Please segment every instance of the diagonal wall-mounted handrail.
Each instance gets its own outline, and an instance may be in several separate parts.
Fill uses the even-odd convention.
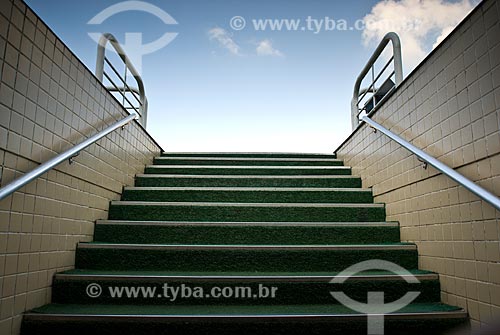
[[[367,116],[366,115],[361,118],[361,121],[366,123],[378,131],[379,131],[411,152],[424,162],[432,166],[442,173],[446,175],[491,205],[498,210],[500,210],[500,198],[483,188],[464,176],[440,161],[426,153],[412,144],[400,137]]]
[[[98,43],[95,75],[102,83],[105,77],[111,82],[112,86],[106,88],[110,91],[120,93],[125,101],[129,104],[129,107],[123,106],[127,109],[133,109],[139,116],[139,121],[145,128],[147,121],[147,97],[146,99],[144,84],[142,78],[128,57],[118,41],[111,33],[105,33],[101,35]],[[110,43],[124,63],[126,67],[135,79],[137,83],[138,89],[129,87],[126,82],[126,78],[122,78],[118,72],[113,66],[109,60],[105,55],[106,46],[108,42]],[[104,69],[106,63],[118,77],[122,83],[118,85],[114,83]],[[139,108],[135,107],[126,96],[126,92],[131,93],[137,101],[137,92],[139,95]]]
[[[64,161],[72,158],[76,156],[84,149],[114,131],[124,126],[133,120],[137,118],[137,114],[133,113],[99,132],[81,143],[59,154],[53,158],[8,184],[0,189],[0,200],[5,198],[33,180],[52,169]]]
[[[373,93],[372,98],[373,103],[371,108],[375,108],[376,102],[375,95],[378,91],[375,86],[377,81],[392,62],[394,62],[394,69],[388,78],[394,77],[396,88],[403,80],[402,60],[401,51],[401,43],[398,35],[393,32],[389,32],[384,37],[377,47],[365,66],[357,78],[354,87],[353,96],[351,102],[351,115],[352,129],[355,130],[359,123],[359,115],[362,110],[359,106],[360,101],[365,97],[367,93]],[[392,42],[392,47],[393,55],[378,74],[376,76],[374,67],[375,63],[382,53],[389,42]],[[367,88],[360,90],[361,83],[370,70],[372,73],[372,80],[371,85]]]

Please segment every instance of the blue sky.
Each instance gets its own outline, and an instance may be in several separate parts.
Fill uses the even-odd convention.
[[[400,32],[404,51],[405,76],[464,17],[477,2],[472,0],[452,1],[439,0],[343,1],[311,0],[307,1],[287,0],[271,1],[267,0],[152,0],[147,2],[160,8],[177,21],[177,25],[165,25],[160,19],[146,12],[130,11],[117,14],[95,27],[86,23],[104,9],[121,1],[109,0],[70,1],[64,0],[27,0],[27,2],[84,63],[93,72],[95,68],[96,43],[88,36],[88,32],[112,32],[120,41],[124,41],[126,33],[134,32],[143,33],[143,43],[153,42],[167,32],[179,33],[175,39],[163,48],[142,57],[142,72],[149,102],[148,131],[168,151],[273,151],[296,152],[332,152],[350,133],[350,100],[355,79],[381,37],[386,31],[379,28],[328,31],[322,30],[317,33],[308,30],[288,31],[254,30],[252,19],[301,19],[302,24],[307,18],[343,20],[353,26],[356,20],[366,18],[375,21],[407,19],[420,25],[416,29]],[[247,26],[238,31],[231,29],[230,21],[235,15],[245,18]]]

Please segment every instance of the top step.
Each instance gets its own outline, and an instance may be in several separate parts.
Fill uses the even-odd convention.
[[[324,159],[335,159],[337,155],[333,154],[327,154],[305,153],[289,153],[281,152],[277,153],[271,152],[268,153],[264,152],[171,152],[163,152],[161,156],[164,157],[212,157],[216,158],[220,157],[231,158],[301,158]]]
[[[214,165],[237,166],[303,166],[301,167],[310,166],[343,166],[343,161],[336,159],[288,158],[266,158],[220,157],[161,157],[155,157],[153,164],[156,165],[206,165],[210,166]]]

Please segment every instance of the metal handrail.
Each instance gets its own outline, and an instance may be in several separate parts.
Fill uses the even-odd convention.
[[[377,47],[365,66],[357,78],[354,87],[353,96],[351,102],[351,117],[352,129],[355,130],[359,123],[359,104],[360,86],[367,73],[371,70],[372,72],[372,83],[367,91],[361,90],[365,92],[364,97],[368,91],[377,91],[375,88],[375,83],[386,69],[391,61],[394,60],[394,70],[389,77],[395,76],[395,82],[396,88],[403,80],[402,60],[401,51],[401,43],[398,35],[393,32],[389,32],[384,37]],[[374,69],[374,65],[377,60],[389,42],[390,40],[392,43],[393,55],[387,64],[383,68],[375,80]],[[372,107],[375,108],[375,102]]]
[[[362,95],[358,98],[358,105],[359,107],[359,102],[361,102],[366,95],[371,92],[371,93],[376,94],[378,90],[378,89],[375,88],[375,84],[380,78],[393,60],[394,56],[393,55],[380,71],[378,75],[374,77],[372,83],[366,88],[362,89],[357,93]],[[395,73],[395,71],[392,71],[389,75],[389,77],[392,77]]]
[[[475,183],[461,174],[435,158],[431,156],[381,125],[367,116],[366,115],[361,118],[361,121],[366,123],[375,129],[381,132],[417,156],[422,161],[432,166],[458,183],[498,210],[500,210],[500,198]]]
[[[64,161],[69,159],[70,160],[78,155],[81,151],[110,133],[124,126],[139,116],[135,113],[133,113],[101,131],[77,145],[76,145],[53,158],[8,184],[0,189],[0,200],[5,198],[33,180],[52,169]]]
[[[106,56],[104,59],[107,64],[109,65],[112,70],[120,80],[122,83],[123,84],[122,91],[125,92],[125,91],[132,92],[131,88],[129,86],[126,81],[126,78],[122,78],[118,72]],[[138,98],[137,98],[135,94],[133,94],[135,99],[139,104],[140,106],[141,102]],[[104,75],[109,78],[105,72],[104,71]]]
[[[139,73],[135,68],[118,41],[111,33],[105,33],[101,35],[98,44],[96,66],[95,76],[103,83],[104,75],[104,64],[106,60],[116,74],[117,74],[116,69],[110,64],[108,59],[105,56],[105,50],[108,42],[112,45],[115,50],[124,63],[126,67],[135,79],[137,83],[140,98],[139,109],[137,112],[140,117],[139,121],[145,128],[147,123],[147,102],[143,80]],[[118,75],[121,81],[125,83],[123,92],[127,91],[133,93],[133,91],[126,84],[126,80]],[[121,91],[118,91],[124,96],[126,94]]]
[[[125,106],[125,101],[128,103],[132,110],[133,109],[140,117],[142,116],[138,113],[137,109],[127,97],[126,94],[122,94],[121,92],[124,92],[125,88],[125,87],[119,88],[121,87],[118,87],[107,73],[103,73],[106,78],[112,85],[111,87],[107,87],[108,91],[113,92],[119,92],[123,97],[122,106],[126,109],[130,109]]]
[[[128,91],[132,93],[134,96],[136,100],[138,100],[137,99],[136,95],[140,95],[140,91],[137,89],[139,88],[131,87],[127,85],[127,87]],[[119,92],[124,90],[124,87],[119,87],[110,86],[106,87],[108,91],[113,92]],[[145,109],[146,110],[147,110],[148,102],[147,97],[144,97],[144,102],[143,102]],[[129,108],[130,107],[125,107],[125,109],[132,109],[136,110],[135,107]]]

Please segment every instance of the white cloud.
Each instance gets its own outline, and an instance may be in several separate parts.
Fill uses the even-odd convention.
[[[366,46],[373,42],[377,44],[388,31],[395,31],[400,36],[403,50],[403,64],[407,73],[422,61],[426,54],[438,45],[473,8],[478,0],[463,0],[451,2],[444,0],[385,0],[376,4],[370,13],[364,17],[366,27],[363,32],[363,41]]]
[[[440,35],[437,38],[432,47],[432,49],[433,49],[439,45],[453,30],[455,28],[452,26],[448,27],[447,27],[442,30]]]
[[[283,53],[280,51],[274,48],[271,41],[267,39],[265,39],[257,43],[256,51],[258,56],[275,56],[282,57]]]
[[[238,44],[233,40],[231,36],[227,31],[222,28],[217,27],[215,28],[210,29],[208,33],[210,40],[216,40],[220,45],[226,49],[232,54],[237,55],[241,55],[240,52],[240,48]]]

